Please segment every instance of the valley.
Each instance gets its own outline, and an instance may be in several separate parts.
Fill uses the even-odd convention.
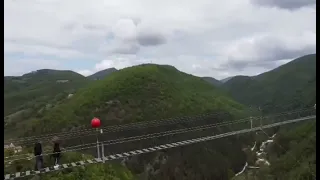
[[[5,109],[4,119],[5,129],[5,143],[10,144],[21,145],[24,153],[31,153],[34,144],[38,139],[34,138],[26,139],[26,137],[43,137],[42,141],[48,152],[51,151],[50,140],[53,136],[44,136],[55,132],[57,136],[62,138],[62,147],[73,149],[79,145],[80,149],[63,154],[62,164],[96,156],[96,147],[89,148],[86,144],[96,143],[97,133],[90,129],[90,120],[94,117],[101,119],[105,132],[99,136],[99,141],[110,141],[116,139],[144,136],[156,133],[181,130],[187,128],[192,128],[249,118],[241,123],[174,134],[166,134],[161,137],[145,139],[106,146],[104,153],[107,155],[191,139],[250,128],[250,117],[256,118],[254,126],[259,125],[261,116],[263,123],[273,123],[292,118],[303,117],[310,112],[297,114],[293,110],[312,109],[316,103],[316,54],[311,54],[296,59],[271,71],[255,76],[235,76],[223,82],[209,77],[198,77],[179,71],[174,66],[150,64],[140,65],[118,70],[114,68],[85,77],[72,71],[41,70],[16,77],[4,77],[5,83],[4,87]],[[149,179],[153,180],[168,179],[259,179],[312,179],[316,165],[315,161],[316,149],[314,120],[273,128],[255,133],[233,136],[141,155],[105,163],[51,173],[43,175],[42,179],[76,179],[80,177],[84,179],[124,179]],[[6,173],[33,169],[33,162],[21,159],[6,167]],[[261,150],[267,154],[265,158],[271,165],[255,163],[259,160],[258,150],[268,139],[274,141]],[[124,126],[129,123],[140,124],[147,124],[121,130],[114,128],[108,130],[107,126],[113,127]],[[181,122],[154,125],[150,122],[162,122],[169,119]],[[14,153],[7,151],[4,155],[12,159]],[[278,117],[271,115],[284,112],[292,112]],[[22,141],[13,140],[21,137]],[[44,161],[50,161],[48,156]],[[296,158],[300,159],[298,164]]]

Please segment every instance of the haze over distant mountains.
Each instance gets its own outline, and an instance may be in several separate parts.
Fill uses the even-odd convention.
[[[91,75],[87,76],[89,79],[95,80],[99,80],[104,78],[114,72],[119,71],[115,68],[107,68],[109,69],[105,69],[97,72]]]

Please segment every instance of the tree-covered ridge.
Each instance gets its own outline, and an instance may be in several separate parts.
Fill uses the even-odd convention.
[[[92,117],[97,116],[102,120],[103,125],[133,122],[183,116],[208,112],[225,112],[230,116],[223,116],[218,120],[233,120],[247,115],[246,107],[234,101],[226,95],[223,89],[213,86],[202,79],[179,71],[170,66],[148,65],[142,65],[123,69],[113,73],[104,79],[95,82],[80,90],[73,96],[45,112],[43,116],[35,117],[29,121],[24,130],[29,131],[24,135],[35,135],[45,132],[68,130],[76,126],[89,124]],[[253,144],[254,140],[250,135],[244,135],[245,138],[233,137],[219,139],[186,147],[176,148],[163,152],[158,152],[147,155],[140,155],[128,160],[126,166],[132,173],[141,177],[149,173],[146,179],[230,179],[235,173],[240,171],[247,158],[242,150],[243,145]],[[285,111],[299,108],[302,101],[302,106],[314,105],[316,95],[315,68],[310,67],[315,60],[315,55],[310,55],[291,62],[274,70],[255,77],[235,77],[232,84],[232,89],[228,89],[235,98],[249,106],[261,106],[264,113]],[[276,137],[277,143],[283,146],[285,150],[273,146],[269,151],[270,168],[262,168],[253,179],[305,179],[312,176],[315,166],[315,124],[300,125],[287,128],[281,128]],[[221,129],[217,128],[206,131],[199,131],[175,137],[159,138],[148,141],[141,141],[114,147],[113,151],[124,152],[126,148],[150,147],[151,142],[166,143],[174,138],[189,139],[194,137],[210,135],[220,133]],[[110,170],[93,166],[94,169],[77,170],[71,175],[64,173],[59,173],[47,176],[51,178],[66,179],[86,178],[91,179],[108,177]],[[299,158],[301,163],[296,164],[292,156]],[[118,133],[115,138],[129,135],[124,133]],[[150,166],[154,169],[146,174],[145,169]],[[165,157],[160,160],[166,163],[157,163],[160,155]],[[157,131],[164,131],[169,129],[158,128]],[[126,168],[118,172],[127,172]],[[115,178],[123,179],[117,174]],[[144,129],[140,131],[148,131],[151,129]],[[293,72],[299,71],[298,76]],[[215,117],[211,123],[216,122]],[[106,150],[112,151],[112,147]],[[311,137],[306,140],[306,136]]]
[[[315,120],[312,122],[306,123],[296,127],[292,129],[287,128],[280,132],[276,142],[283,147],[275,146],[270,150],[272,156],[270,159],[273,164],[271,167],[270,172],[274,177],[281,179],[316,179],[316,169],[316,122]]]
[[[316,100],[316,54],[311,54],[296,59],[271,71],[253,77],[243,76],[237,76],[224,83],[223,86],[235,99],[244,104],[257,107],[260,106],[264,112],[280,112],[284,110],[294,109],[309,106],[315,104]]]
[[[147,64],[123,69],[113,73],[104,79],[94,82],[88,86],[78,91],[74,96],[46,112],[44,118],[35,118],[26,129],[25,136],[36,135],[52,132],[58,132],[65,129],[69,130],[73,127],[81,125],[89,125],[92,117],[99,117],[104,125],[153,120],[190,115],[196,115],[206,113],[224,113],[224,116],[214,116],[207,120],[211,123],[223,121],[229,121],[249,116],[246,113],[246,107],[234,101],[230,98],[222,91],[199,77],[192,76],[182,72],[171,66],[155,65]],[[213,179],[225,179],[240,168],[242,163],[245,159],[245,155],[241,151],[241,147],[243,143],[238,137],[232,137],[227,139],[209,142],[204,144],[200,144],[182,148],[177,148],[164,152],[168,159],[165,164],[154,164],[156,158],[159,152],[153,153],[149,155],[135,157],[128,161],[127,167],[135,174],[143,174],[146,166],[152,164],[158,173],[148,175],[149,178],[162,179],[171,176],[177,179],[194,179],[191,177],[203,177],[202,172],[207,172],[205,177]],[[130,144],[126,143],[122,145],[107,148],[106,151],[119,152],[124,152],[138,148],[150,147],[153,142],[157,144],[164,144],[172,141],[198,137],[221,132],[227,128],[217,128],[176,136],[171,136],[145,141],[137,141]],[[128,137],[128,132],[119,132],[112,137]],[[180,167],[178,168],[179,173],[174,176],[169,170],[176,166]],[[171,130],[168,127],[154,128],[158,132]],[[183,174],[187,171],[195,176],[188,177]],[[150,129],[143,129],[139,134],[151,131]],[[83,143],[89,143],[89,139],[82,138]],[[222,164],[218,167],[212,167],[212,164]],[[75,138],[72,143],[81,143]],[[196,168],[201,166],[204,170],[200,171]],[[226,174],[221,169],[227,170],[230,173]],[[233,156],[227,155],[233,153],[238,156]],[[190,124],[189,126],[195,126],[198,124]],[[197,156],[190,156],[193,154],[197,154]],[[106,137],[111,138],[109,134]]]
[[[243,173],[232,180],[285,180],[289,179],[296,180],[312,180],[316,178],[316,120],[312,120],[312,121],[290,125],[286,127],[281,128],[277,133],[272,144],[268,145],[267,152],[266,150],[267,156],[266,157],[270,164],[269,166],[262,166],[257,170],[252,169],[248,169]]]
[[[311,54],[296,59],[286,64],[268,72],[259,75],[254,77],[242,76],[234,77],[223,85],[232,95],[238,101],[250,106],[261,107],[261,110],[265,113],[271,112],[288,111],[293,109],[297,109],[305,107],[312,108],[316,101],[316,54]],[[291,179],[296,180],[315,179],[316,157],[316,130],[315,122],[307,122],[305,123],[300,123],[286,127],[281,127],[277,134],[274,142],[268,150],[267,157],[270,163],[270,167],[264,167],[258,170],[248,170],[234,180],[250,179],[264,180],[275,179],[284,180]]]
[[[245,107],[226,96],[224,92],[208,83],[200,78],[181,72],[170,66],[150,65],[142,65],[123,69],[113,73],[103,80],[96,81],[89,86],[79,91],[71,98],[64,103],[54,108],[45,115],[39,122],[42,130],[49,132],[67,126],[71,127],[80,124],[87,124],[92,117],[100,117],[103,124],[125,122],[133,122],[145,120],[151,120],[212,112],[228,112],[236,116],[243,115],[243,111]],[[40,125],[36,123],[36,126]]]
[[[80,88],[88,85],[89,81],[83,76],[72,71],[65,71],[57,70],[43,69],[19,76],[14,77],[10,76],[4,77],[4,114],[5,128],[7,131],[6,135],[18,128],[23,127],[24,123],[29,123],[28,120],[35,117],[39,118],[48,110],[57,104],[59,104],[69,96],[71,96]]]

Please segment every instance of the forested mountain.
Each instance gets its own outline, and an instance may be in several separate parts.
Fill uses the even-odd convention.
[[[52,109],[41,121],[45,127],[55,129],[55,127],[64,126],[68,124],[81,124],[85,123],[94,116],[100,117],[109,123],[128,122],[133,122],[142,121],[148,119],[158,119],[189,115],[224,110],[231,114],[242,114],[245,107],[237,103],[228,97],[226,97],[224,92],[199,78],[179,71],[172,66],[150,65],[141,65],[123,69],[112,74],[105,79],[93,82],[91,85],[81,90],[66,102]],[[110,106],[113,102],[114,106]],[[57,119],[58,117],[59,121],[52,119]]]
[[[79,88],[87,86],[90,82],[83,76],[72,71],[68,71],[45,69],[40,70],[19,76],[4,76],[4,113],[5,129],[8,130],[5,134],[6,137],[11,132],[24,126],[25,121],[31,118],[37,118],[42,116],[44,112],[51,108],[55,105],[60,103],[69,96],[76,92]]]
[[[245,107],[226,96],[224,92],[198,77],[193,76],[179,71],[175,68],[171,66],[154,65],[148,64],[123,69],[113,73],[106,78],[95,82],[85,88],[80,90],[70,99],[48,111],[44,117],[33,121],[28,129],[32,129],[32,131],[26,131],[25,136],[54,132],[63,129],[69,130],[76,126],[88,125],[91,118],[95,116],[101,119],[103,125],[145,121],[190,115],[195,115],[205,113],[219,113],[223,115],[214,115],[211,119],[207,119],[208,123],[213,123],[246,117],[248,115]],[[241,150],[243,143],[238,137],[232,137],[224,140],[220,140],[199,145],[195,145],[188,148],[176,148],[164,154],[169,157],[167,163],[158,167],[159,173],[153,178],[160,179],[167,179],[170,177],[177,179],[197,179],[203,177],[211,179],[225,179],[241,167],[245,157]],[[138,157],[138,160],[133,164],[128,164],[136,175],[143,172],[146,165],[151,162],[146,161],[145,157]],[[211,134],[211,130],[177,136],[172,139],[199,137],[199,136]],[[135,147],[146,147],[150,142],[141,141],[134,144]],[[126,144],[113,151],[124,151],[130,147]],[[169,127],[162,127],[155,129],[159,131],[171,130],[173,126]],[[127,132],[119,132],[114,138],[119,137],[128,136]],[[168,142],[168,139],[164,139],[158,138],[156,144],[161,143]],[[174,167],[179,168],[178,172],[174,175],[170,170]],[[83,138],[81,141],[84,143],[91,140]],[[216,133],[225,129],[224,128],[214,130]],[[196,158],[191,156],[195,153],[199,155]],[[154,153],[151,157],[158,156],[158,153]],[[204,166],[201,171],[197,168]],[[220,166],[214,166],[214,164],[220,164]],[[147,132],[152,132],[149,128]],[[75,141],[69,143],[75,143]]]
[[[131,67],[116,71],[97,81],[90,81],[81,75],[68,71],[68,76],[52,77],[45,71],[47,75],[32,78],[32,85],[21,85],[21,80],[28,82],[25,77],[35,75],[30,73],[21,77],[5,77],[5,97],[11,93],[15,93],[20,102],[29,102],[34,106],[39,102],[46,104],[54,104],[43,111],[36,111],[31,118],[23,119],[25,123],[14,135],[27,136],[38,136],[52,132],[69,131],[76,127],[89,126],[92,117],[100,117],[102,125],[123,124],[131,122],[139,122],[207,113],[215,113],[207,119],[200,119],[192,124],[184,124],[119,132],[113,134],[101,135],[102,140],[152,133],[156,132],[233,120],[255,115],[255,109],[260,108],[264,114],[279,112],[312,106],[315,102],[316,94],[316,54],[304,56],[273,70],[253,77],[243,76],[237,76],[218,86],[211,82],[179,71],[172,66],[148,64]],[[113,180],[120,179],[191,179],[230,179],[241,170],[245,162],[250,158],[258,158],[249,156],[244,150],[256,140],[256,134],[246,134],[242,136],[234,136],[178,148],[141,155],[126,160],[124,167],[117,161],[103,165],[97,165],[44,176],[43,179],[98,179]],[[310,179],[315,171],[315,125],[311,122],[294,125],[289,128],[280,128],[275,139],[275,143],[268,151],[268,159],[272,165],[263,167],[254,175],[250,174],[246,179]],[[134,149],[147,147],[165,143],[222,133],[229,128],[219,128],[211,129],[167,137],[161,137],[154,140],[144,140],[107,147],[106,154],[129,151]],[[83,144],[96,141],[96,136],[62,141],[63,146]],[[64,154],[63,163],[85,158],[80,154]],[[27,92],[39,89],[33,99],[41,98],[36,101],[24,100],[22,95]],[[51,101],[62,91],[66,92],[62,99],[55,102]],[[9,115],[16,112],[16,106],[12,105],[7,110]],[[237,129],[248,127],[248,124],[239,124],[230,128]],[[20,163],[31,163],[22,161],[17,161],[12,168],[22,167]],[[32,164],[25,164],[22,170],[32,169]],[[68,80],[75,83],[68,86],[60,85],[68,82],[62,80]],[[94,155],[95,150],[84,152]],[[74,92],[73,96],[66,98],[68,94]],[[259,136],[267,138],[261,131]],[[49,80],[46,85],[42,78]],[[45,93],[50,90],[58,93]],[[22,121],[20,116],[14,120]],[[8,117],[4,121],[9,124]],[[52,89],[45,89],[47,85]],[[8,129],[14,127],[7,125]],[[301,162],[297,165],[297,159]],[[58,80],[60,83],[55,86]]]
[[[251,77],[247,76],[236,76],[231,79],[222,85],[232,96],[236,100],[241,103],[252,106],[259,107],[266,113],[273,112],[280,112],[284,110],[294,109],[300,107],[311,106],[316,103],[316,54],[311,54],[296,59],[271,71],[260,74],[260,75]]]
[[[88,82],[86,78],[81,75],[71,71],[63,71],[57,70],[44,69],[36,71],[21,76],[4,76],[4,95],[5,111],[5,115],[9,114],[16,110],[15,108],[22,106],[31,100],[34,100],[42,98],[46,100],[52,98],[62,92],[74,92],[77,88],[82,87]]]
[[[106,77],[112,73],[118,71],[117,69],[113,68],[107,68],[109,69],[102,70],[95,73],[87,77],[90,79],[93,80],[98,80],[102,79]]]
[[[228,81],[234,77],[226,77],[228,78],[221,79],[220,82],[224,83]]]
[[[238,101],[252,107],[260,107],[264,113],[271,113],[280,112],[305,108],[312,108],[316,102],[316,54],[311,54],[296,59],[271,71],[263,73],[257,76],[252,77],[244,76],[236,76],[222,85]],[[316,169],[316,136],[315,120],[300,124],[281,127],[272,145],[267,152],[267,158],[271,165],[262,168],[257,171],[248,170],[234,180],[239,180],[246,179],[250,180],[279,179],[284,180],[289,179],[304,180],[315,179]]]

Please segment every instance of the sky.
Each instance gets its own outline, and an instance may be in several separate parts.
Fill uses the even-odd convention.
[[[220,79],[236,75],[255,75],[286,63],[295,58],[316,52],[316,0],[173,0],[29,0],[4,0],[4,75],[20,75],[39,69],[69,69],[84,75],[89,75],[103,69],[114,67],[118,69],[130,66],[146,63],[166,64],[175,66],[179,70],[198,76],[208,76]]]

